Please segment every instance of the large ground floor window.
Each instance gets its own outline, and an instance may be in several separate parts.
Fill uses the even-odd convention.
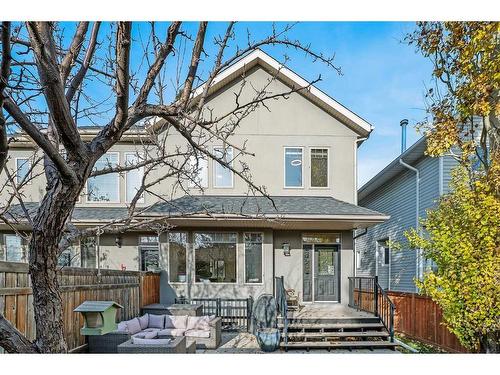
[[[168,238],[168,242],[169,276],[169,282],[181,282],[183,283],[187,281],[186,254],[187,256],[187,233],[181,232],[169,232]]]
[[[263,239],[261,233],[244,233],[245,253],[245,283],[262,283],[263,280],[262,275],[262,253]]]
[[[215,232],[207,232],[203,233],[194,233],[195,264],[195,276],[196,282],[215,283],[235,283],[237,280],[237,258],[236,253],[237,237],[237,233]]]

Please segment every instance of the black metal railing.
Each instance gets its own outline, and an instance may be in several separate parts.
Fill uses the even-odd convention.
[[[176,298],[174,303],[186,303],[201,304],[203,307],[203,315],[214,315],[222,318],[222,329],[226,331],[250,331],[253,306],[253,299],[250,295],[250,297],[242,299],[216,298],[193,298],[189,300],[184,297]]]
[[[372,277],[349,277],[349,307],[368,312],[373,314],[380,318],[390,335],[391,342],[394,342],[394,320],[395,306],[389,297],[386,291],[382,288],[378,282],[378,276]]]
[[[287,329],[288,331],[288,319],[287,314],[288,308],[286,294],[286,290],[284,284],[284,277],[282,276],[280,277],[275,277],[275,286],[277,309],[278,314],[281,316],[283,324],[283,339],[286,345],[287,344],[288,338]]]

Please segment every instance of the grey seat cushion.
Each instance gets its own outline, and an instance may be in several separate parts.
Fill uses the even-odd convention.
[[[159,315],[149,314],[149,317],[148,328],[155,328],[162,329],[164,328],[165,316],[166,315]]]

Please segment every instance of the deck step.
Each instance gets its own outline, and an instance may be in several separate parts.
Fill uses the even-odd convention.
[[[291,323],[287,326],[288,330],[299,329],[307,329],[311,330],[320,329],[370,329],[368,328],[381,329],[385,326],[381,323],[320,323],[322,324],[314,323]],[[278,323],[278,328],[282,329],[284,327],[282,323]]]
[[[395,348],[398,344],[388,341],[326,341],[307,341],[305,342],[297,341],[285,343],[281,342],[279,347],[288,348],[369,348],[376,347]]]
[[[304,338],[308,339],[317,338],[345,338],[354,337],[358,338],[371,337],[381,337],[386,338],[390,336],[388,332],[384,331],[366,331],[364,332],[288,332],[288,338]]]

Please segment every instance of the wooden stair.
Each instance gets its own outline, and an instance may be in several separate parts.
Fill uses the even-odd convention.
[[[285,350],[292,349],[327,349],[343,348],[348,350],[359,348],[369,349],[378,348],[389,348],[394,349],[398,345],[390,341],[390,335],[379,318],[373,317],[368,318],[305,318],[297,319],[289,318],[287,328],[286,343],[283,323],[283,319],[279,318],[278,327],[281,332],[281,338],[280,347]]]

